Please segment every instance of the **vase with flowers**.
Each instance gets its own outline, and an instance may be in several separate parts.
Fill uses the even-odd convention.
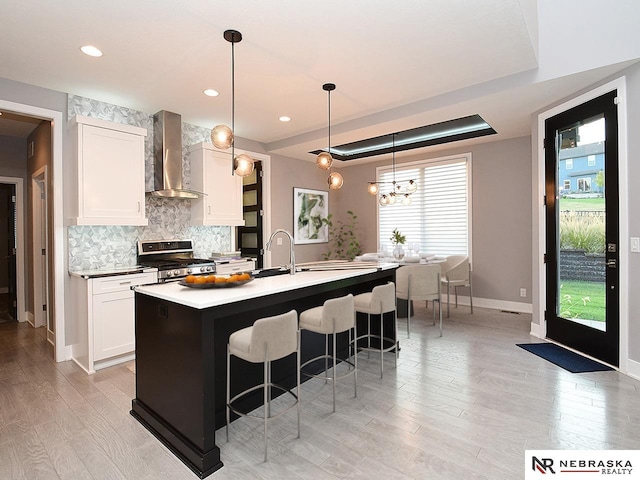
[[[393,254],[395,260],[398,261],[403,260],[405,253],[402,245],[406,243],[406,236],[401,234],[399,230],[396,227],[392,232],[390,239],[394,245]]]

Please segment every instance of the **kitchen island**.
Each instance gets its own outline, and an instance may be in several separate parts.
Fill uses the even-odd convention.
[[[299,312],[322,304],[326,299],[371,291],[374,286],[395,280],[395,264],[364,269],[302,272],[296,274],[259,278],[238,287],[203,289],[183,287],[176,282],[136,287],[136,397],[132,402],[132,414],[192,470],[202,478],[222,467],[219,448],[215,442],[215,430],[225,425],[226,345],[231,333],[251,325],[259,318],[281,314],[293,309]],[[232,390],[239,391],[262,382],[262,366],[232,360]],[[289,387],[295,385],[295,358],[289,357],[272,363],[272,381]],[[303,362],[324,351],[324,338],[303,333],[301,353]],[[247,411],[262,405],[261,395],[257,392],[238,406]],[[342,337],[338,349],[346,350],[346,337]],[[389,324],[388,332],[393,332],[391,316],[385,319]],[[359,320],[359,334],[365,323]]]

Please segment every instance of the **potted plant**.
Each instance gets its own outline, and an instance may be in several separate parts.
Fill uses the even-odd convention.
[[[394,258],[398,261],[403,259],[405,254],[404,250],[402,245],[406,243],[406,236],[402,234],[396,227],[392,232],[390,239],[394,245],[393,254]]]
[[[357,215],[352,211],[348,209],[349,220],[345,223],[338,220],[334,222],[331,214],[322,219],[323,224],[328,226],[329,230],[329,251],[323,255],[323,260],[336,259],[345,259],[352,261],[355,257],[361,253],[361,246],[356,234],[357,226]]]

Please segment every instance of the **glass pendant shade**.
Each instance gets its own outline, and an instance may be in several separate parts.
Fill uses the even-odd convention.
[[[377,183],[371,183],[371,181],[368,185],[368,193],[372,195],[377,195],[379,191],[379,187],[378,187]]]
[[[396,203],[397,197],[396,199],[396,194],[393,192],[391,192],[388,196],[388,203],[389,205],[393,205]]]
[[[340,189],[342,186],[344,181],[342,176],[341,174],[336,172],[333,172],[329,175],[328,180],[329,188],[335,190]]]
[[[379,204],[382,206],[384,206],[388,204],[388,197],[386,195],[382,195],[379,200]]]
[[[213,145],[220,149],[227,149],[231,147],[233,143],[234,139],[234,135],[232,131],[228,126],[224,125],[217,125],[212,129],[211,134],[211,138]]]
[[[414,179],[410,180],[406,188],[406,191],[410,193],[416,192],[417,190],[417,184]]]
[[[234,172],[236,175],[244,177],[245,176],[251,175],[254,169],[254,163],[253,159],[249,156],[245,154],[240,154],[235,157],[234,162]]]
[[[411,204],[412,202],[412,201],[409,194],[405,194],[403,197],[402,201],[402,205],[407,206]]]
[[[332,165],[333,161],[333,159],[330,153],[326,152],[322,152],[317,156],[316,161],[316,163],[318,167],[325,170],[329,170]]]

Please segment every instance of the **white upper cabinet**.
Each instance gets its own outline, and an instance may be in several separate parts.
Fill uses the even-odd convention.
[[[147,134],[147,129],[76,115],[71,121],[71,137],[75,147],[74,156],[77,160],[77,200],[76,217],[69,219],[68,223],[72,225],[147,225],[148,221],[145,217],[145,148],[144,141]]]
[[[207,195],[191,201],[191,211],[192,225],[202,225],[235,226],[244,225],[242,206],[242,177],[232,174],[232,165],[230,152],[219,151],[210,143],[200,143],[189,147],[189,156],[191,168],[191,189],[205,193]]]

